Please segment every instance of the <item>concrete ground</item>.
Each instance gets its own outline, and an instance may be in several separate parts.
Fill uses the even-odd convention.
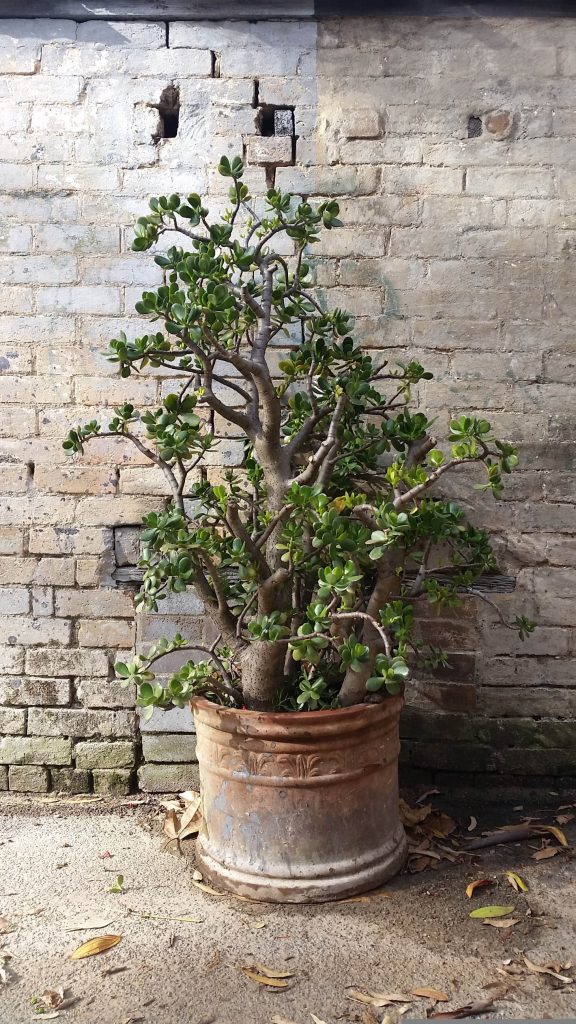
[[[413,988],[431,987],[447,994],[450,1000],[435,1007],[443,1011],[499,993],[489,1018],[576,1018],[576,988],[544,974],[530,973],[522,962],[522,953],[539,965],[556,960],[571,977],[576,972],[576,912],[574,866],[569,853],[537,862],[531,858],[538,841],[509,845],[485,852],[474,863],[442,865],[439,870],[401,876],[386,887],[387,894],[360,901],[317,906],[279,907],[206,894],[193,884],[190,840],[182,857],[162,850],[157,806],[147,802],[133,806],[7,797],[0,802],[0,928],[15,927],[0,936],[0,968],[3,952],[11,953],[7,982],[0,985],[0,1024],[23,1024],[38,1017],[32,999],[62,986],[75,1001],[60,1012],[61,1024],[297,1024],[381,1021],[385,1009],[375,1012],[347,996],[346,987],[409,995]],[[512,905],[519,923],[509,930],[490,927],[468,917],[470,908],[494,903]],[[256,962],[294,974],[283,991],[262,987],[241,973]],[[85,940],[108,932],[123,935],[120,944],[98,956],[74,962],[69,954]],[[497,883],[484,897],[468,900],[464,892],[469,880],[491,876]],[[434,1001],[413,996],[405,1019],[425,1018]],[[512,867],[530,885],[527,895],[513,892],[503,873]],[[69,931],[70,925],[94,916],[110,922],[106,928]],[[476,813],[481,828],[495,823],[468,803],[461,820]],[[529,811],[500,810],[500,820],[516,821]],[[124,876],[124,893],[109,893],[118,873]],[[540,820],[552,821],[556,810],[549,810]],[[517,971],[506,979],[497,969]]]

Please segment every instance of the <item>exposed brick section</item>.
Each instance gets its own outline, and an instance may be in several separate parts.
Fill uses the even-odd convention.
[[[9,768],[9,788],[13,791],[42,793],[47,792],[50,786],[50,773],[44,766],[30,765],[14,765]]]
[[[508,616],[523,612],[539,619],[542,627],[523,645],[488,610],[465,608],[454,621],[428,615],[421,632],[451,650],[450,667],[416,681],[409,693],[404,759],[418,772],[477,772],[560,779],[576,772],[571,724],[576,718],[574,599],[576,580],[573,393],[576,376],[574,263],[576,220],[574,161],[576,20],[383,17],[322,22],[189,22],[171,25],[38,19],[0,22],[2,230],[0,240],[0,401],[0,733],[0,788],[125,793],[132,784],[157,793],[196,785],[190,711],[159,713],[141,727],[145,765],[141,760],[132,693],[111,680],[113,659],[128,656],[136,637],[131,592],[115,584],[114,570],[138,563],[138,525],[143,514],[163,505],[166,483],[138,452],[102,437],[79,462],[65,460],[60,441],[69,428],[129,399],[143,409],[154,406],[167,387],[162,372],[147,371],[141,380],[121,380],[99,352],[121,329],[135,337],[143,328],[132,309],[142,290],[160,282],[160,271],[146,256],[130,253],[131,227],[152,194],[198,191],[221,203],[229,185],[212,172],[219,155],[247,152],[247,182],[260,194],[274,172],[276,186],[316,197],[338,196],[345,227],[324,236],[314,273],[324,301],[354,311],[358,340],[396,360],[418,358],[437,375],[416,397],[444,431],[453,412],[488,414],[502,435],[521,442],[522,467],[499,505],[479,494],[474,519],[495,529],[503,565],[518,578],[516,593],[500,600]],[[193,594],[166,600],[161,616],[141,616],[135,643],[145,645],[180,630],[199,643],[215,639]],[[210,478],[242,457],[237,434],[216,417],[214,428],[223,441],[210,459]],[[172,82],[179,90],[178,135],[158,140],[158,103]],[[293,137],[265,124],[266,111],[293,111]],[[450,485],[455,498],[469,498],[469,478],[461,476]],[[182,662],[176,653],[164,663],[167,673]]]

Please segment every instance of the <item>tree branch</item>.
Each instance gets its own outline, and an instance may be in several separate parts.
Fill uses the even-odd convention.
[[[315,481],[317,473],[324,462],[329,456],[338,442],[338,425],[343,414],[346,402],[346,395],[342,393],[339,397],[331,419],[326,439],[322,443],[315,454],[311,457],[306,468],[295,478],[295,482],[299,484],[309,484]]]
[[[427,480],[413,487],[395,498],[393,503],[396,510],[401,509],[412,500],[435,483],[445,473],[451,469],[457,468],[463,465],[475,463],[483,460],[486,454],[482,454],[477,456],[460,459],[452,459],[441,466],[430,475]]]

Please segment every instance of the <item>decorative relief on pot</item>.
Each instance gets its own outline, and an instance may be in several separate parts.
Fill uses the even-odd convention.
[[[329,775],[336,775],[345,770],[345,765],[336,757],[323,757],[318,755],[301,753],[293,754],[286,753],[282,754],[246,751],[242,752],[222,745],[211,745],[209,759],[213,764],[233,774],[258,777],[302,780]],[[205,759],[203,749],[200,753],[201,760]]]

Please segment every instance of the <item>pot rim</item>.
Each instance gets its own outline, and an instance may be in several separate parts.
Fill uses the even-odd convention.
[[[190,707],[193,712],[198,708],[198,712],[224,714],[226,718],[236,717],[238,721],[246,718],[253,723],[263,720],[270,724],[291,726],[291,724],[303,726],[308,722],[315,724],[343,721],[365,715],[370,716],[378,712],[392,712],[400,709],[404,702],[403,694],[395,695],[389,694],[383,702],[372,704],[357,704],[346,707],[308,711],[272,712],[247,709],[231,708],[213,702],[202,696],[195,697],[190,700]]]

